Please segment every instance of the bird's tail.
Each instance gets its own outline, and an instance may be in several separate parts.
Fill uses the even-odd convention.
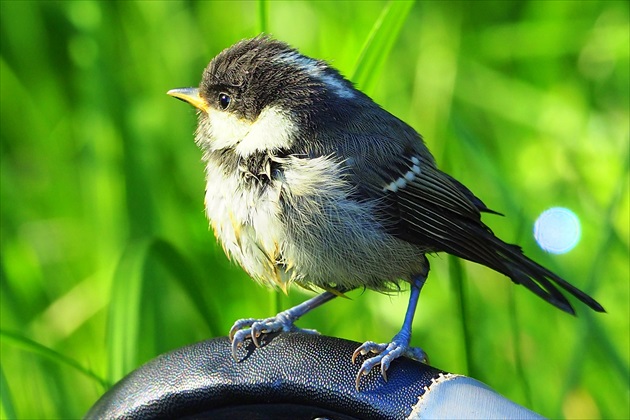
[[[540,297],[565,312],[575,315],[575,311],[566,297],[558,289],[557,285],[597,312],[605,312],[604,308],[593,298],[554,273],[525,256],[519,246],[505,243],[490,233],[492,237],[491,244],[495,258],[490,261],[478,261],[489,266],[511,278],[516,283],[521,284]]]

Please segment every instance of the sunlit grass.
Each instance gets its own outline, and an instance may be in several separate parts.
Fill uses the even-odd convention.
[[[164,95],[169,88],[196,85],[209,58],[238,40],[267,31],[309,54],[330,61],[388,110],[420,130],[441,167],[465,183],[490,207],[507,215],[483,218],[505,241],[521,243],[527,254],[595,296],[609,313],[598,315],[577,304],[577,319],[563,314],[491,270],[444,256],[431,257],[431,275],[419,303],[412,344],[423,346],[436,367],[474,376],[511,398],[549,417],[628,418],[630,299],[628,160],[629,92],[628,4],[621,2],[231,2],[83,2],[0,2],[1,175],[1,326],[0,415],[4,418],[74,418],[82,416],[111,383],[158,354],[208,337],[225,335],[236,318],[265,317],[304,300],[309,295],[294,288],[287,297],[258,287],[237,267],[228,262],[209,229],[203,213],[203,167],[192,139],[195,123],[194,111]],[[335,300],[299,321],[328,335],[359,340],[389,340],[400,329],[408,294],[385,296],[370,291]],[[572,252],[554,257],[538,249],[532,233],[535,218],[544,210],[555,205],[572,209],[583,223],[581,241]]]

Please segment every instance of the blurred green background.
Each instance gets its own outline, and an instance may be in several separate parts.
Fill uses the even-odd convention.
[[[165,95],[167,89],[196,85],[207,62],[222,49],[264,30],[315,57],[330,61],[388,110],[421,131],[442,168],[465,183],[490,206],[508,217],[485,216],[484,220],[506,241],[521,243],[527,254],[596,297],[609,313],[596,315],[577,302],[578,318],[567,316],[492,270],[442,255],[431,258],[432,270],[418,307],[412,344],[422,345],[438,368],[476,377],[510,398],[546,416],[576,418],[629,418],[629,409],[629,141],[629,15],[627,1],[395,2],[268,2],[48,2],[0,2],[1,59],[1,417],[6,418],[74,418],[82,416],[108,386],[155,355],[209,337],[225,335],[236,318],[265,317],[306,299],[310,295],[294,288],[288,297],[259,287],[227,260],[208,228],[203,209],[203,167],[192,137],[196,122],[194,109]],[[400,328],[408,297],[354,292],[306,316],[299,324],[332,336],[356,340],[388,341]],[[564,255],[549,255],[537,247],[531,231],[537,215],[553,205],[571,208],[582,222],[582,240],[574,250]]]

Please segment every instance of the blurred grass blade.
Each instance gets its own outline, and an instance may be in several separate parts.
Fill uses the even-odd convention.
[[[109,381],[114,383],[139,365],[139,343],[142,321],[143,290],[148,286],[147,272],[149,265],[155,262],[164,266],[176,280],[177,284],[191,301],[208,326],[212,336],[221,335],[219,326],[220,315],[210,310],[219,306],[205,301],[202,291],[203,281],[183,255],[169,243],[163,240],[144,239],[129,245],[120,259],[114,275],[112,285],[111,302],[108,327]]]
[[[413,1],[391,1],[386,5],[381,14],[375,23],[366,41],[363,46],[351,78],[362,91],[369,95],[373,92],[374,87],[382,69],[386,62],[390,52],[400,33],[402,27],[407,18],[411,9],[415,2]]]
[[[5,376],[1,364],[0,367],[0,418],[4,419],[13,418],[17,418],[14,407],[13,399],[10,393],[9,386]]]
[[[8,343],[27,351],[53,361],[61,365],[70,367],[95,380],[105,388],[109,387],[108,382],[104,379],[90,370],[82,366],[74,360],[56,351],[15,333],[3,330],[0,330],[0,337],[3,343]],[[4,401],[5,397],[3,389],[2,394],[2,400]]]
[[[571,368],[564,383],[563,396],[567,395],[576,385],[582,372],[585,356],[584,348],[588,347],[589,342],[595,338],[606,360],[615,367],[614,371],[619,374],[620,381],[630,385],[630,367],[609,336],[602,333],[603,329],[597,317],[588,310],[579,315],[585,319],[585,328],[580,331],[579,339],[573,349],[571,360]],[[603,270],[603,266],[607,260],[606,256],[611,252],[616,234],[614,226],[614,215],[622,208],[624,198],[628,190],[628,176],[630,172],[630,151],[626,150],[623,160],[624,164],[624,176],[619,179],[606,210],[606,222],[601,233],[602,240],[595,254],[585,289],[591,295],[598,288],[600,279],[600,274]]]
[[[258,33],[268,33],[268,12],[269,4],[267,0],[258,0],[257,3],[258,27]]]
[[[532,398],[531,385],[527,375],[526,362],[526,355],[521,334],[524,328],[519,322],[517,305],[516,292],[517,288],[512,285],[508,288],[508,318],[511,328],[511,334],[515,372],[516,372],[514,383],[519,384],[523,393],[524,403],[526,407],[533,407],[534,403]],[[519,225],[515,229],[518,233],[515,239],[515,243],[520,243],[524,242],[526,234],[529,233],[528,225],[526,217],[520,212],[515,215]]]
[[[628,183],[630,172],[630,150],[626,148],[625,155],[621,161],[624,162],[623,173],[616,184],[610,200],[605,212],[605,218],[606,222],[603,231],[600,233],[602,240],[595,254],[585,289],[588,293],[594,293],[599,285],[600,272],[608,254],[613,246],[616,234],[614,219],[616,214],[623,208],[623,202],[628,193]]]
[[[463,262],[458,258],[452,255],[448,255],[449,278],[454,288],[456,299],[455,306],[459,307],[463,339],[463,347],[466,365],[466,374],[473,377],[477,377],[476,374],[472,356],[471,341],[472,332],[469,325],[468,321],[466,302],[466,298],[464,290],[465,275],[463,267]]]
[[[223,335],[220,326],[220,314],[211,309],[220,307],[216,303],[205,301],[202,286],[204,282],[185,256],[181,253],[172,245],[164,240],[158,239],[153,244],[151,251],[152,257],[156,257],[170,272],[176,280],[178,284],[192,302],[206,323],[212,336],[216,336]]]
[[[130,243],[120,259],[116,268],[112,284],[111,301],[109,312],[107,341],[109,360],[108,365],[109,369],[108,380],[113,384],[137,366],[138,348],[138,335],[141,323],[140,312],[144,264],[146,260],[151,243],[148,239]]]
[[[499,162],[492,157],[492,153],[486,144],[476,135],[467,128],[465,123],[457,117],[453,117],[452,122],[452,129],[456,135],[462,148],[463,156],[474,156],[474,158],[484,170],[487,178],[492,180],[494,186],[498,187],[504,202],[504,207],[493,209],[505,214],[509,214],[513,217],[521,213],[522,204],[520,202],[520,197],[516,196],[499,167]],[[443,165],[446,167],[456,166],[457,162],[452,162],[454,165]],[[521,219],[521,223],[525,222]],[[518,220],[514,218],[511,220]]]

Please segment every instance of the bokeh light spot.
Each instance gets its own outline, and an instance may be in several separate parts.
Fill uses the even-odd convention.
[[[581,233],[581,228],[579,220],[576,214],[567,208],[558,207],[554,207],[544,211],[537,219],[534,226],[534,236],[537,242],[542,249],[548,252],[556,254],[562,254],[571,250],[576,246],[580,239]]]

